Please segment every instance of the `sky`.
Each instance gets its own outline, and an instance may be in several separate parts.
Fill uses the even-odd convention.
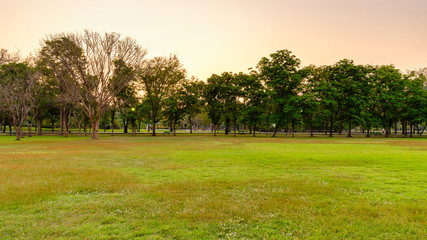
[[[393,64],[401,70],[413,70],[427,66],[427,0],[421,0],[245,0],[119,0],[0,0],[0,47],[13,51],[20,50],[23,55],[35,52],[40,47],[40,43],[45,36],[52,33],[71,32],[81,32],[85,29],[101,32],[116,32],[133,38],[148,51],[147,58],[177,54],[189,75],[204,80],[214,73],[219,74],[225,71],[238,72],[248,72],[248,68],[255,67],[262,57],[266,57],[280,49],[289,49],[301,60],[303,65],[331,65],[344,58],[353,59],[356,64]]]

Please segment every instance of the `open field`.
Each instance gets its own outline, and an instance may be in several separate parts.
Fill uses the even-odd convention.
[[[427,139],[343,138],[285,138],[189,136],[136,136],[101,136],[101,140],[91,140],[87,137],[27,137],[18,142],[11,136],[0,136],[0,239],[62,239],[76,238],[99,239],[146,239],[169,238],[194,239],[259,239],[316,239],[320,238],[337,239],[349,238],[360,239],[423,239],[427,238]]]

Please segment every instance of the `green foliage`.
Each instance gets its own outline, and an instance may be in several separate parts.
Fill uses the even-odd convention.
[[[300,60],[288,50],[280,50],[275,53],[271,54],[269,58],[262,58],[257,67],[260,75],[266,86],[274,108],[271,117],[272,122],[276,124],[276,129],[284,126],[287,124],[293,124],[295,120],[299,117],[300,110],[296,104],[297,100],[298,89],[305,74],[305,71],[300,71]]]
[[[168,57],[156,57],[148,61],[141,70],[138,77],[140,82],[143,86],[143,90],[145,95],[145,102],[149,108],[149,113],[152,125],[154,126],[163,118],[164,110],[169,101],[168,99],[172,96],[176,86],[178,86],[185,78],[186,72],[176,55],[172,55]],[[155,129],[153,129],[153,135],[155,135]]]

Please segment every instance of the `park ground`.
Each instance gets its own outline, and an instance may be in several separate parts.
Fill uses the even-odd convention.
[[[82,137],[37,136],[15,141],[13,136],[0,136],[0,239],[230,239],[427,239],[427,139],[385,138],[259,137],[203,136],[113,136],[103,136],[98,140]]]

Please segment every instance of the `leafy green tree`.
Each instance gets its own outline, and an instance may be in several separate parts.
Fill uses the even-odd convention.
[[[128,133],[129,126],[129,124],[133,131],[134,130],[136,126],[136,121],[138,117],[138,113],[137,109],[139,100],[137,94],[136,87],[133,85],[128,85],[119,92],[115,101],[116,105],[117,108],[120,113],[123,123],[123,128],[124,133]]]
[[[203,96],[206,103],[207,114],[212,122],[212,128],[214,132],[214,136],[216,136],[217,129],[223,114],[224,110],[224,101],[222,97],[222,91],[224,87],[223,79],[220,75],[214,74],[208,78],[206,83],[203,88]]]
[[[188,80],[183,83],[184,92],[185,92],[184,96],[184,100],[186,107],[186,109],[185,113],[190,126],[190,133],[192,133],[193,129],[193,123],[196,116],[201,113],[203,105],[202,104],[202,97],[203,83],[195,78],[190,79],[192,80]]]
[[[236,123],[239,116],[240,110],[243,107],[239,99],[241,96],[241,87],[237,78],[236,79],[236,75],[230,72],[223,72],[220,76],[221,82],[220,88],[222,89],[220,92],[220,98],[223,105],[223,115],[225,122],[225,135],[228,135],[231,127],[231,120],[234,124],[234,129],[236,129]]]
[[[415,124],[420,124],[424,122],[426,117],[425,112],[426,105],[427,101],[425,93],[425,90],[423,90],[423,86],[425,81],[425,76],[417,74],[416,72],[409,72],[405,77],[407,80],[407,87],[405,93],[405,105],[404,110],[405,114],[400,114],[405,116],[410,126],[410,137],[413,137],[414,127]]]
[[[165,105],[164,114],[167,118],[168,120],[171,124],[171,128],[173,132],[173,135],[176,136],[176,126],[178,123],[184,116],[187,110],[187,100],[186,96],[187,94],[186,89],[184,86],[184,82],[181,82],[174,87],[172,92],[171,93],[170,97],[165,100]]]
[[[375,93],[377,106],[379,110],[379,116],[381,120],[381,124],[385,131],[385,138],[391,134],[391,128],[394,122],[398,121],[399,113],[400,109],[402,109],[404,102],[404,94],[405,84],[401,72],[392,65],[385,65],[383,66],[379,66],[373,77],[374,83],[376,85],[375,89]]]
[[[150,108],[149,114],[153,128],[152,135],[156,137],[155,126],[163,117],[164,109],[167,103],[167,101],[172,95],[174,89],[179,83],[185,79],[186,71],[175,54],[168,57],[156,57],[146,62],[139,74],[139,80],[143,86],[143,90],[145,95],[145,100]]]
[[[337,98],[335,99],[338,104],[337,111],[340,117],[348,123],[348,137],[352,137],[351,136],[352,123],[360,123],[360,114],[362,110],[361,107],[363,106],[361,94],[362,85],[361,84],[366,79],[366,73],[363,69],[363,67],[355,65],[352,60],[344,59],[335,64],[330,70],[329,75],[329,79],[330,83],[333,87],[337,89]]]
[[[239,73],[236,77],[237,82],[240,87],[240,98],[242,99],[241,108],[242,121],[252,127],[253,131],[253,137],[257,136],[256,135],[255,130],[255,126],[261,126],[263,120],[267,95],[264,87],[259,77],[254,71],[249,74]],[[237,116],[234,120],[235,130],[236,128]],[[234,132],[235,137],[236,132]]]
[[[298,88],[301,83],[304,74],[300,70],[300,60],[288,50],[280,50],[275,53],[271,54],[269,59],[265,57],[260,60],[257,66],[260,75],[266,86],[273,105],[273,110],[271,115],[271,119],[275,126],[273,137],[275,136],[278,129],[290,123],[294,120],[298,113],[297,114],[298,109],[294,105],[296,101],[298,93]]]
[[[360,113],[362,127],[367,130],[366,137],[370,137],[370,132],[372,128],[380,126],[380,116],[379,111],[376,100],[377,100],[377,95],[378,91],[376,91],[375,76],[375,72],[377,71],[377,67],[369,65],[365,65],[363,68],[367,76],[362,80],[360,88],[361,94],[360,96],[361,100],[361,108]]]
[[[304,69],[307,73],[301,85],[301,89],[300,90],[301,94],[299,98],[299,103],[301,107],[301,111],[303,121],[307,124],[310,130],[310,136],[314,138],[313,129],[313,122],[317,115],[319,115],[319,107],[320,103],[319,98],[318,91],[317,87],[320,82],[324,81],[325,76],[324,67],[317,67],[313,65],[308,66]]]

